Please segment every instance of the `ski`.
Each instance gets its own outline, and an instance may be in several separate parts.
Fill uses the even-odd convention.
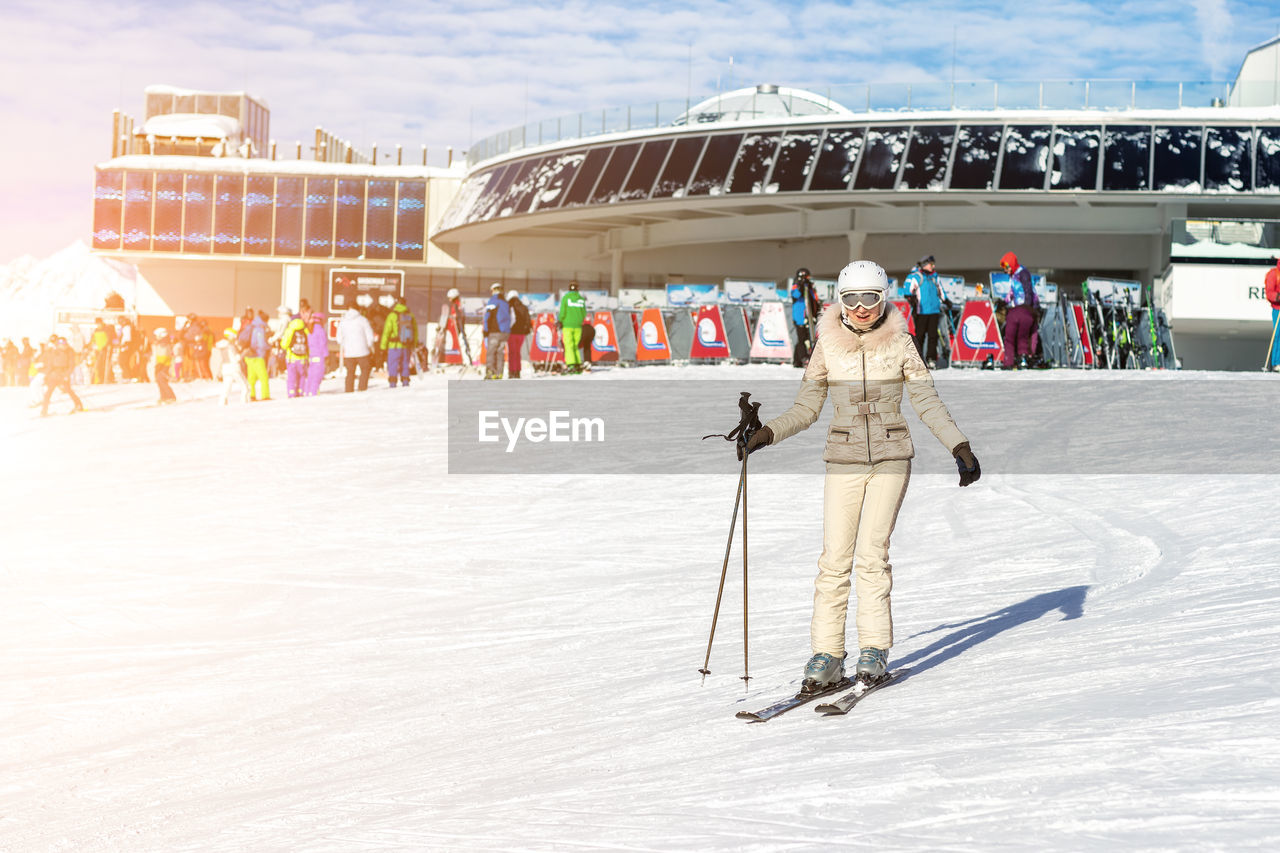
[[[816,712],[829,716],[846,714],[865,697],[895,681],[907,673],[909,669],[901,669],[887,673],[881,680],[871,684],[860,682],[856,683],[853,690],[832,702],[820,704],[815,708]]]
[[[798,693],[792,696],[785,698],[757,711],[740,711],[735,714],[737,718],[753,722],[764,722],[785,712],[822,697],[830,695],[846,688],[853,684],[852,680],[846,678],[824,690],[813,693]]]

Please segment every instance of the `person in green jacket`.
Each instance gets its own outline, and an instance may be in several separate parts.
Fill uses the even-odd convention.
[[[561,329],[566,373],[580,373],[582,368],[579,349],[583,323],[586,315],[586,299],[578,290],[578,282],[571,281],[567,292],[563,295],[558,313],[557,326]]]
[[[381,348],[385,351],[388,376],[390,387],[396,387],[398,379],[402,386],[410,386],[411,366],[410,360],[418,342],[418,332],[415,320],[401,296],[385,320],[380,342]]]

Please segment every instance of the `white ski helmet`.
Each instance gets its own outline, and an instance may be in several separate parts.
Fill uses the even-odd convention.
[[[460,291],[455,287],[451,288],[447,291],[447,298],[451,300],[460,297]]]
[[[508,301],[519,296],[518,290],[513,288],[507,292],[505,297],[507,301]]]
[[[846,293],[855,292],[879,292],[887,296],[889,285],[887,275],[883,268],[873,262],[865,260],[858,260],[847,265],[839,273],[837,283],[837,293],[841,296]]]

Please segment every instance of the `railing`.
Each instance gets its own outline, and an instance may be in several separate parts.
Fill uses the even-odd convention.
[[[1054,110],[1132,111],[1224,106],[1232,90],[1231,83],[1219,82],[1069,80],[1065,81],[965,81],[925,83],[878,83],[850,84],[808,89],[855,113],[886,113],[912,111]],[[468,166],[521,149],[600,135],[672,126],[675,121],[709,97],[651,102],[634,106],[605,108],[534,122],[506,130],[473,142],[467,153]],[[714,113],[699,117],[689,117],[689,123],[703,125],[717,122]],[[1260,94],[1270,98],[1273,85],[1268,82]]]

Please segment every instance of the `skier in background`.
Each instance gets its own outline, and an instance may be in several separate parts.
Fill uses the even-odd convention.
[[[1280,260],[1277,260],[1277,266],[1269,270],[1265,278],[1265,295],[1272,308],[1272,330],[1271,347],[1268,357],[1268,366],[1271,371],[1280,372],[1280,331]]]
[[[460,291],[456,288],[450,288],[446,295],[447,299],[445,304],[442,308],[437,326],[434,348],[434,360],[437,370],[442,370],[445,364],[445,353],[448,342],[448,323],[452,318],[457,333],[460,351],[462,351],[462,341],[465,334],[465,316],[460,300]]]
[[[418,341],[417,327],[415,319],[408,309],[403,297],[399,297],[384,323],[380,346],[386,352],[387,370],[390,387],[395,388],[399,379],[401,385],[407,388],[410,384],[411,370],[410,357]]]
[[[816,321],[820,310],[809,268],[801,267],[796,272],[790,289],[792,322],[795,329],[796,341],[793,351],[793,366],[799,368],[804,367],[811,356],[814,342],[810,340],[810,320]]]
[[[562,298],[557,318],[557,327],[561,329],[566,373],[580,373],[582,369],[579,350],[583,323],[586,316],[585,297],[578,291],[578,281],[570,281],[568,290]]]
[[[908,298],[914,314],[915,334],[914,338],[917,349],[929,370],[935,369],[938,355],[938,329],[943,300],[936,271],[936,263],[933,254],[920,259],[906,278]]]
[[[243,356],[247,384],[251,390],[255,401],[270,399],[268,359],[273,352],[272,337],[265,311],[258,311],[255,318],[252,309],[246,309],[237,340],[238,346]]]
[[[873,684],[885,675],[893,634],[890,601],[892,577],[888,548],[908,483],[914,448],[900,406],[904,389],[920,419],[957,460],[962,487],[980,478],[978,461],[938,395],[929,372],[906,331],[906,320],[888,301],[888,279],[881,266],[864,260],[851,263],[840,272],[837,285],[840,303],[824,313],[818,324],[819,335],[794,405],[750,436],[747,453],[781,441],[815,424],[830,390],[835,411],[824,454],[827,470],[824,487],[823,546],[816,583],[811,631],[812,657],[804,668],[802,690],[814,692],[832,687],[844,679],[845,640],[851,568],[856,576],[857,677]]]
[[[1019,261],[1014,252],[1008,252],[1001,258],[1000,267],[1011,278],[1011,289],[1004,329],[1004,349],[1003,364],[1005,369],[1028,368],[1028,357],[1032,355],[1032,334],[1035,329],[1035,318],[1034,309],[1038,302],[1031,275]]]
[[[156,329],[153,336],[152,351],[152,374],[158,389],[159,395],[158,403],[162,405],[176,402],[177,398],[170,385],[170,372],[174,363],[174,355],[176,343],[166,327],[161,327]]]
[[[505,296],[512,313],[512,327],[507,341],[508,353],[508,378],[515,379],[521,376],[523,342],[526,336],[532,333],[532,322],[528,308],[519,297],[517,289],[510,289]]]
[[[345,371],[345,393],[352,393],[356,387],[356,368],[359,367],[360,376],[359,391],[367,391],[371,364],[371,356],[376,340],[370,323],[360,310],[354,306],[347,309],[338,324],[337,333],[340,355]]]
[[[303,315],[293,318],[286,328],[281,342],[286,358],[286,381],[287,393],[290,398],[301,397],[305,386],[309,365],[308,325],[307,320],[311,311],[306,310]]]
[[[486,336],[486,365],[485,380],[501,380],[503,375],[502,371],[503,347],[506,343],[511,329],[511,313],[510,306],[502,296],[501,292],[502,284],[494,281],[490,287],[491,296],[484,306],[483,329]]]
[[[308,322],[308,369],[303,391],[304,396],[317,396],[326,371],[329,351],[329,342],[325,312],[315,312],[310,315]]]
[[[242,355],[237,347],[237,332],[231,327],[224,329],[223,339],[214,345],[210,365],[214,378],[222,381],[221,405],[228,405],[232,391],[238,389],[238,395],[243,402],[247,403],[250,399],[249,387],[242,369]]]

